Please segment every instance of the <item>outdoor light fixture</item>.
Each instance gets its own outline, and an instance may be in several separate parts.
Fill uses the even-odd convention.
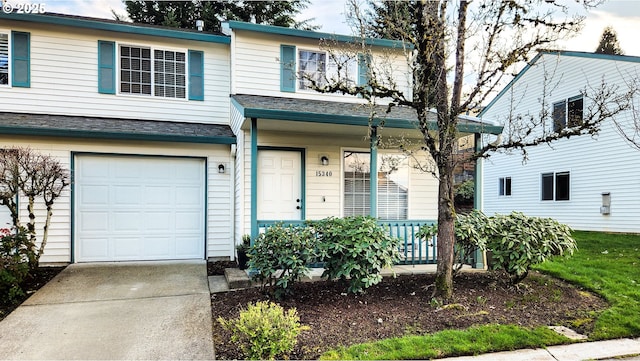
[[[329,160],[328,156],[324,155],[323,154],[320,158],[320,161],[321,165],[325,166],[329,165]]]
[[[224,164],[219,164],[218,168],[218,172],[221,173],[225,173],[225,168]]]

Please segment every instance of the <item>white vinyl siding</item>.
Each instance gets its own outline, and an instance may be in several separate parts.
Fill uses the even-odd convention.
[[[62,27],[50,26],[43,28],[25,28],[21,22],[2,24],[18,31],[29,31],[31,35],[31,88],[12,88],[11,92],[0,92],[0,101],[3,105],[3,112],[38,113],[116,118],[177,121],[201,123],[229,124],[229,94],[230,72],[229,45],[151,37],[139,35],[87,31],[79,32]],[[98,40],[113,41],[119,44],[130,44],[143,45],[152,49],[189,49],[204,51],[204,101],[187,101],[161,97],[102,94],[98,93]]]
[[[300,50],[326,53],[326,49],[321,49],[317,39],[296,38],[294,43],[291,37],[237,30],[233,30],[232,45],[231,43],[234,63],[232,71],[232,94],[242,94],[327,100],[363,103],[363,99],[353,96],[346,96],[342,94],[322,94],[309,91],[297,92],[281,92],[280,85],[281,58],[280,45],[296,45],[296,58]],[[406,58],[402,51],[385,48],[373,48],[373,63],[381,73],[383,69],[393,75],[399,87],[410,96],[412,90],[410,78],[411,77]],[[330,58],[327,54],[327,62],[330,66]],[[331,76],[331,69],[327,69],[327,74]],[[297,64],[300,59],[296,59]],[[352,71],[357,73],[357,69]],[[383,104],[385,100],[380,100]]]
[[[623,232],[640,232],[638,217],[640,213],[640,185],[638,174],[640,167],[640,153],[625,142],[611,121],[605,121],[600,132],[595,136],[584,135],[552,143],[551,147],[544,145],[527,148],[527,161],[523,163],[522,155],[517,151],[510,154],[494,154],[483,162],[483,209],[487,214],[506,213],[516,210],[532,216],[552,217],[579,230]],[[554,101],[573,98],[579,89],[597,88],[602,80],[611,85],[617,85],[624,89],[627,79],[640,72],[640,63],[633,61],[620,61],[551,54],[546,54],[517,79],[513,87],[494,103],[483,115],[484,119],[502,122],[507,114],[540,114],[544,73],[556,74],[549,81],[555,85],[547,100],[547,112],[551,114]],[[569,181],[570,201],[541,201],[541,174],[570,171]],[[511,197],[498,197],[498,183],[494,180],[509,173],[513,180]],[[600,213],[603,192],[611,194],[611,214],[605,216]],[[626,112],[617,116],[617,122],[632,126],[633,112]],[[586,112],[590,105],[586,96],[583,105]],[[510,109],[512,104],[517,104],[517,110]]]
[[[232,227],[233,197],[231,193],[232,172],[218,173],[217,165],[221,163],[230,164],[229,146],[225,145],[146,142],[107,141],[103,142],[89,139],[81,140],[4,136],[0,136],[0,147],[16,146],[29,147],[36,151],[48,154],[59,160],[65,168],[71,169],[71,152],[104,154],[194,157],[201,157],[206,159],[208,171],[206,180],[207,184],[206,257],[233,257],[233,247],[230,242],[233,232]],[[67,188],[60,198],[55,201],[48,242],[42,259],[42,263],[68,263],[71,259],[71,188]],[[45,209],[43,204],[38,204],[36,211],[38,224],[36,229],[41,230]],[[21,216],[26,223],[26,199],[20,199],[21,209]]]

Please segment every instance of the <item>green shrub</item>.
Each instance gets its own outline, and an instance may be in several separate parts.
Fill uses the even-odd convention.
[[[0,303],[11,304],[21,298],[24,294],[21,285],[27,276],[30,270],[29,260],[34,257],[37,252],[35,245],[31,242],[26,229],[22,227],[13,232],[7,229],[0,230]]]
[[[399,258],[398,249],[400,240],[390,236],[388,230],[377,224],[376,218],[359,216],[357,217],[335,218],[328,218],[320,221],[312,222],[317,231],[319,243],[318,248],[319,259],[324,263],[325,270],[322,276],[331,280],[336,279],[349,279],[349,292],[357,293],[381,281],[382,277],[380,273],[383,268],[392,266]]]
[[[285,226],[280,223],[266,229],[264,233],[259,235],[249,250],[249,268],[255,272],[251,278],[261,283],[262,287],[278,299],[290,294],[293,284],[310,271],[308,265],[315,262],[315,236],[311,228],[302,226]]]
[[[468,205],[466,204],[472,205],[474,201],[475,183],[473,179],[469,179],[456,186],[454,191],[455,193],[454,197],[456,203],[461,204]]]
[[[466,262],[466,259],[477,249],[485,250],[487,239],[486,228],[489,223],[489,218],[480,211],[474,210],[468,214],[457,214],[454,224],[455,241],[454,248],[454,276],[459,271]],[[437,234],[437,224],[431,225],[423,225],[416,235],[416,237],[428,240]]]
[[[256,360],[282,358],[287,357],[297,342],[297,338],[300,333],[311,328],[301,325],[295,308],[289,309],[286,313],[281,306],[270,302],[259,302],[248,305],[247,309],[240,312],[239,318],[228,320],[218,317],[218,322],[227,330],[231,332],[231,341],[238,345],[244,356],[249,359]]]
[[[576,247],[575,240],[571,237],[571,228],[550,218],[528,217],[522,213],[514,212],[508,215],[496,215],[488,217],[479,211],[475,210],[467,215],[458,214],[455,221],[455,271],[459,270],[464,262],[464,257],[472,252],[477,248],[491,251],[495,262],[493,269],[504,271],[512,284],[517,284],[526,277],[531,266],[543,262],[551,256],[567,253],[572,254]],[[416,236],[427,239],[437,234],[437,225],[422,226]]]
[[[531,266],[543,262],[550,257],[555,255],[572,254],[576,248],[576,243],[571,234],[572,231],[570,227],[550,218],[529,217],[519,212],[513,212],[508,215],[494,215],[485,231],[488,237],[487,249],[492,251],[495,264],[493,269],[500,269],[505,271],[509,277],[512,284],[517,284],[526,277]]]

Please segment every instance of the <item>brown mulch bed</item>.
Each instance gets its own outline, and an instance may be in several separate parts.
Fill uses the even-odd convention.
[[[41,267],[36,270],[35,274],[29,276],[24,282],[22,288],[26,295],[16,302],[10,304],[4,299],[5,295],[0,295],[0,321],[3,319],[23,302],[32,294],[43,286],[52,279],[66,267]]]
[[[396,278],[386,278],[378,285],[369,288],[364,295],[345,294],[346,286],[338,282],[307,282],[294,285],[294,296],[278,303],[287,309],[295,306],[303,324],[310,326],[311,330],[302,333],[290,359],[317,359],[323,352],[341,345],[349,345],[411,334],[425,334],[447,329],[463,329],[473,325],[496,324],[512,324],[530,327],[546,325],[562,325],[569,326],[581,333],[588,334],[593,327],[590,312],[604,309],[608,306],[602,299],[557,279],[536,273],[531,273],[518,289],[504,285],[495,273],[462,273],[455,281],[455,306],[443,308],[431,299],[432,290],[425,287],[434,283],[434,275],[400,276]],[[238,347],[230,343],[229,333],[223,329],[217,321],[218,317],[237,318],[240,309],[246,307],[247,303],[269,299],[257,288],[247,289],[211,295],[215,350],[217,359],[242,359]]]

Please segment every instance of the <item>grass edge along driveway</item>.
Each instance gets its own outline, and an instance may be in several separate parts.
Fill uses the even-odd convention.
[[[640,235],[576,231],[574,237],[578,244],[578,251],[570,258],[557,258],[537,266],[537,270],[581,286],[603,296],[612,306],[598,315],[594,330],[589,336],[589,340],[596,340],[635,336],[640,335]],[[484,325],[462,330],[448,330],[428,335],[396,338],[331,350],[322,355],[321,359],[424,359],[477,354],[481,353],[540,347],[558,344],[569,343],[568,339],[544,327],[529,329],[511,325]]]

